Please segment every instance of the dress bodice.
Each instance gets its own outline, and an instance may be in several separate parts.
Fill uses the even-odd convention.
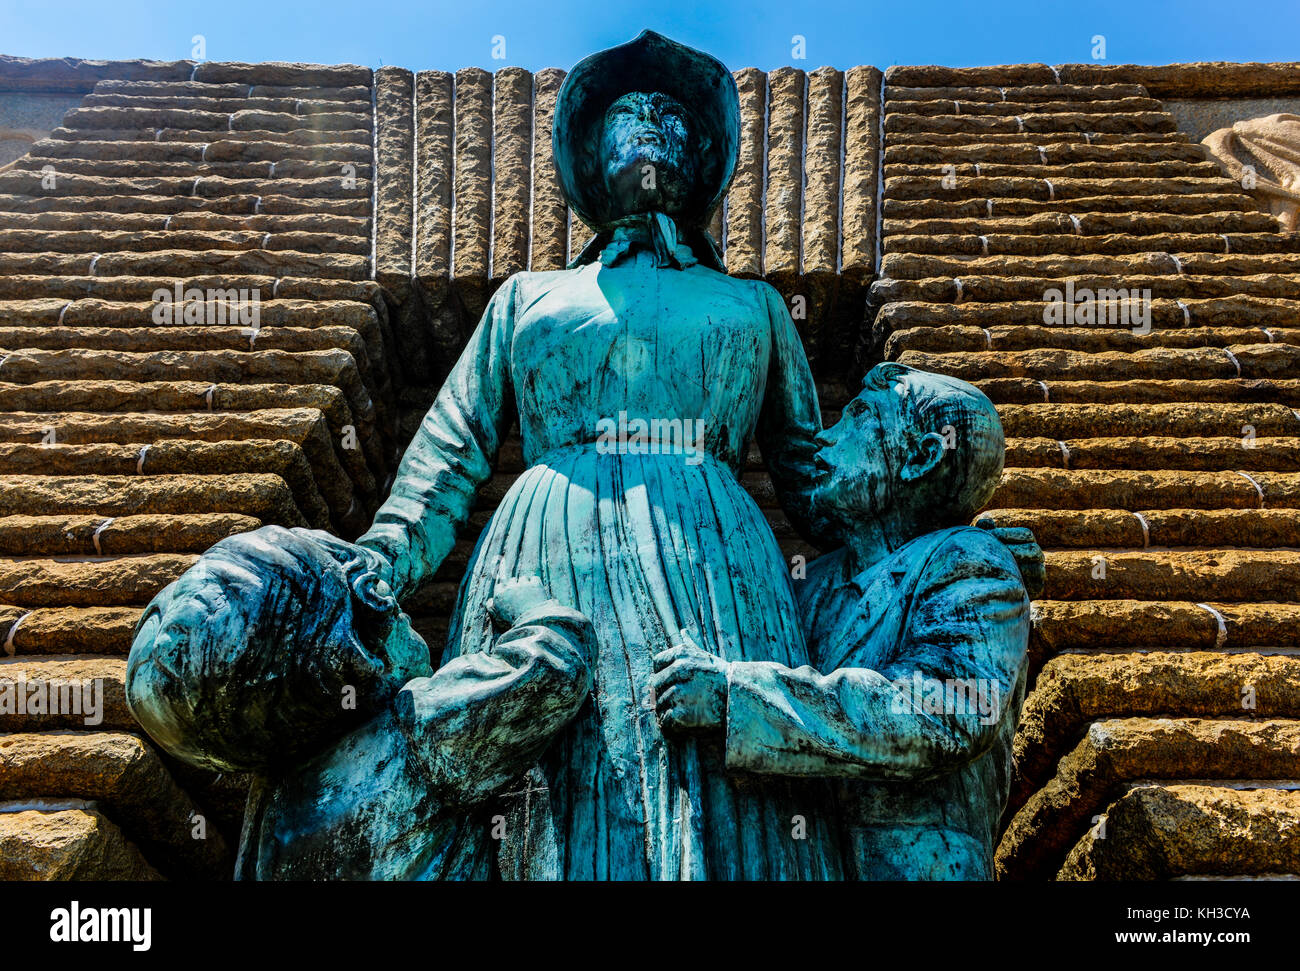
[[[753,281],[737,280],[698,265],[682,270],[657,270],[651,253],[641,251],[612,267],[594,263],[577,270],[519,275],[517,279],[509,357],[526,463],[531,464],[555,448],[597,441],[603,426],[637,422],[702,421],[703,449],[736,471],[758,420],[771,355],[772,329],[766,294]]]

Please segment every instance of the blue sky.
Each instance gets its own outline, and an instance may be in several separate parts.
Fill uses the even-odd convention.
[[[1300,0],[1271,0],[1267,3],[1119,1],[1065,3],[1048,0],[929,2],[922,0],[674,0],[432,0],[402,3],[391,0],[240,0],[149,2],[139,0],[0,0],[0,53],[28,56],[183,59],[191,57],[193,35],[204,36],[208,60],[293,60],[451,70],[467,66],[568,67],[589,52],[627,40],[647,26],[715,54],[731,67],[832,66],[915,64],[979,65],[1036,61],[1054,63],[1090,61],[1095,34],[1106,37],[1106,63],[1164,63],[1202,60],[1287,61],[1300,59]],[[806,61],[792,59],[792,36],[806,37]],[[505,37],[505,60],[493,60],[493,37]]]

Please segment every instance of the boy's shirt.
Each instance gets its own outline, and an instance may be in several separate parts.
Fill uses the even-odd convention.
[[[551,601],[529,611],[487,651],[458,657],[430,677],[411,679],[387,709],[310,760],[273,778],[259,779],[249,797],[236,870],[236,879],[483,879],[492,875],[495,850],[486,823],[473,810],[530,767],[555,733],[568,723],[589,694],[590,622],[584,615]]]
[[[848,574],[843,550],[817,559],[796,588],[813,666],[793,669],[757,661],[730,664],[726,751],[728,767],[739,771],[861,779],[844,785],[846,835],[863,878],[990,878],[992,845],[1009,788],[1012,738],[1024,691],[1030,606],[1016,562],[1004,545],[985,530],[959,526],[918,537],[855,577]]]

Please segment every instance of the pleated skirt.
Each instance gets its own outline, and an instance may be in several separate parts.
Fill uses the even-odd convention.
[[[494,637],[485,606],[498,582],[515,577],[538,576],[553,597],[586,613],[594,623],[598,643],[592,697],[568,729],[550,745],[541,763],[502,800],[497,836],[500,873],[506,879],[836,879],[841,871],[832,789],[816,781],[727,774],[721,736],[685,740],[661,734],[651,688],[652,658],[686,633],[707,651],[729,660],[766,660],[792,666],[808,663],[787,568],[765,517],[728,467],[707,456],[606,454],[588,445],[553,451],[526,471],[509,490],[476,546],[453,616],[446,656],[490,648]]]

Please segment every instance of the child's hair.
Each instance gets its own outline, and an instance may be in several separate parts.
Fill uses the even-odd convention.
[[[936,494],[947,497],[943,518],[953,525],[968,523],[992,496],[1000,480],[1004,462],[1005,442],[1003,429],[995,408],[990,399],[976,387],[964,381],[944,375],[928,373],[926,378],[943,389],[935,393],[921,384],[909,396],[920,431],[943,434],[953,445],[936,470],[941,487]]]
[[[357,632],[353,588],[345,568],[319,545],[289,530],[271,527],[221,540],[186,574],[159,594],[142,616],[127,664],[127,701],[135,717],[164,749],[186,762],[212,768],[239,771],[265,769],[317,748],[372,713],[383,700],[385,663],[367,650]],[[163,610],[178,603],[192,605],[198,622],[173,630],[160,627]]]

